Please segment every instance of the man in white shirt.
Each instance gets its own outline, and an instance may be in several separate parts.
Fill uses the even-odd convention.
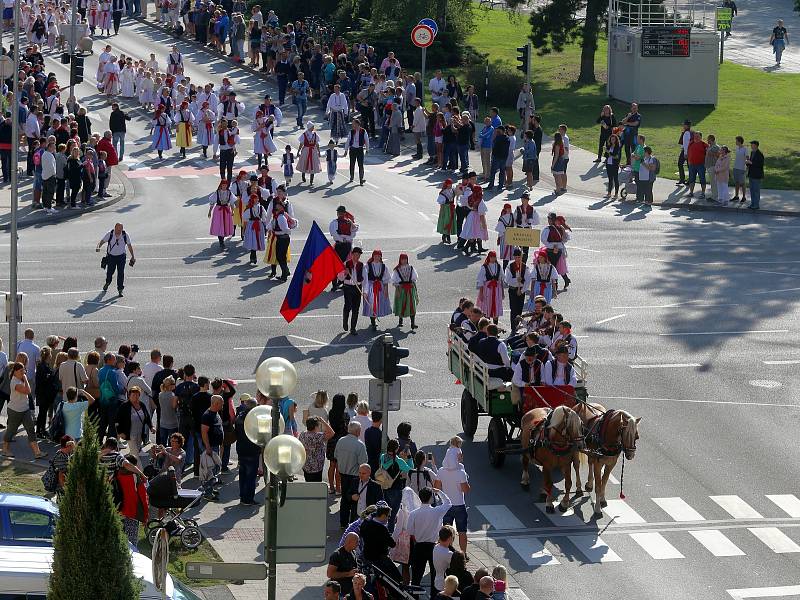
[[[447,85],[445,80],[443,79],[441,70],[435,70],[435,77],[430,80],[429,85],[429,90],[431,91],[432,101],[442,106],[448,101],[445,94]]]
[[[24,124],[23,130],[26,138],[27,148],[26,173],[29,177],[34,175],[34,164],[33,160],[34,150],[34,141],[38,141],[41,133],[41,121],[44,115],[39,111],[31,110],[28,114],[27,118]]]
[[[354,178],[356,164],[358,165],[359,173],[360,185],[364,185],[365,181],[364,170],[364,156],[369,148],[369,137],[361,126],[360,119],[353,119],[352,124],[352,128],[347,137],[345,148],[349,155],[350,183]]]
[[[111,283],[115,270],[117,274],[117,287],[119,296],[123,297],[124,281],[124,270],[126,262],[126,249],[132,254],[129,263],[131,267],[135,264],[134,250],[130,238],[123,228],[122,223],[116,223],[113,230],[108,233],[101,239],[95,250],[99,253],[103,244],[107,244],[106,265],[106,281],[102,289],[106,292]]]
[[[57,181],[56,176],[55,141],[48,141],[45,151],[41,154],[42,182],[42,202],[45,212],[51,214],[56,212],[52,206],[52,202],[55,194]]]
[[[164,369],[161,364],[162,354],[159,349],[153,349],[150,353],[150,362],[146,363],[142,368],[142,376],[148,387],[152,388],[154,375]],[[153,395],[156,399],[160,391],[161,390],[156,390]]]
[[[423,159],[423,152],[422,137],[426,131],[427,120],[425,115],[425,111],[422,107],[422,101],[418,98],[414,98],[414,107],[412,122],[412,130],[414,135],[416,146],[416,151],[412,158],[417,159]]]
[[[433,550],[437,543],[444,517],[452,504],[449,498],[444,492],[425,487],[419,490],[419,496],[422,506],[409,514],[406,530],[415,540],[410,557],[411,581],[413,585],[419,585],[426,569],[426,565],[430,565],[432,581],[436,575],[433,564]],[[441,503],[437,506],[432,506],[432,501],[437,497],[441,499]]]
[[[568,350],[566,347],[561,347],[555,351],[555,358],[547,363],[543,368],[542,379],[542,384],[555,386],[564,385],[570,385],[575,387],[577,383],[575,371],[574,367],[569,363]]]
[[[339,84],[334,84],[334,91],[330,96],[327,103],[326,113],[329,117],[331,132],[331,136],[337,144],[339,139],[346,133],[345,126],[345,117],[348,113],[349,107],[346,95],[341,92],[341,88]]]
[[[450,549],[452,545],[454,536],[450,527],[442,527],[439,532],[438,537],[438,542],[432,551],[431,598],[437,597],[439,591],[444,590],[444,581],[453,553]]]

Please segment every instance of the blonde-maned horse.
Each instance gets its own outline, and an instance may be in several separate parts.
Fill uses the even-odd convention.
[[[578,454],[578,447],[581,440],[582,422],[580,417],[568,406],[559,406],[554,409],[536,408],[529,411],[522,417],[521,425],[522,469],[521,485],[525,487],[530,484],[529,469],[530,456],[534,457],[535,462],[542,466],[543,482],[543,490],[541,495],[546,505],[546,512],[554,514],[553,473],[554,469],[560,469],[564,477],[564,496],[559,505],[559,512],[564,512],[570,507],[570,492],[572,485],[571,467]],[[541,422],[544,429],[543,436],[548,442],[543,446],[532,447],[532,435]],[[580,480],[578,476],[577,483],[580,490]]]
[[[636,451],[636,443],[639,438],[638,425],[642,417],[634,417],[626,411],[613,409],[607,410],[601,404],[580,402],[576,405],[575,410],[583,422],[585,436],[583,452],[588,456],[589,472],[585,489],[590,493],[594,486],[595,496],[594,513],[599,516],[607,505],[605,494],[607,482],[622,452],[626,460],[634,460]]]

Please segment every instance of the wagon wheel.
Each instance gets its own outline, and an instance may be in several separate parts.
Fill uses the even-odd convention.
[[[503,466],[506,456],[504,452],[507,440],[507,431],[504,422],[499,417],[493,417],[489,424],[487,436],[487,446],[489,454],[489,461],[492,466],[498,469]]]
[[[467,438],[472,438],[477,430],[478,422],[478,407],[476,399],[465,389],[462,394],[461,403],[461,421],[463,432]]]

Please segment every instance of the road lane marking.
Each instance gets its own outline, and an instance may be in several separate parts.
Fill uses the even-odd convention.
[[[720,530],[695,530],[688,532],[710,552],[716,557],[735,556],[743,556],[746,554],[740,549],[726,536]]]
[[[546,513],[546,505],[543,503],[535,503],[535,505],[543,515],[555,525],[559,527],[582,527],[587,525],[580,516],[576,515],[573,507],[569,507],[564,513],[559,512],[553,513]]]
[[[650,498],[654,502],[672,518],[678,522],[705,521],[704,517],[681,498],[679,497],[666,497],[662,498]]]
[[[792,292],[800,290],[800,286],[796,288],[789,288],[770,290],[756,292],[752,292],[744,294],[748,296],[751,295],[760,295],[776,293],[787,292]]]
[[[181,275],[177,274],[175,275],[144,276],[130,276],[129,279],[141,279],[145,280],[150,279],[156,280],[165,279],[186,278],[190,279],[215,278],[219,277],[216,275]]]
[[[392,198],[401,203],[404,205],[408,205],[409,203],[395,195],[393,195]]]
[[[630,533],[630,537],[653,558],[658,560],[675,559],[681,559],[686,557],[680,552],[662,535],[656,532]]]
[[[179,178],[184,179],[199,179],[199,175],[179,175]]]
[[[417,372],[422,374],[426,374],[426,371],[416,368],[408,366],[409,370],[412,371]]]
[[[597,325],[602,324],[616,320],[622,318],[626,316],[626,312],[618,315],[607,318],[596,322],[595,324]]]
[[[162,289],[172,289],[187,288],[200,287],[220,285],[219,281],[212,283],[190,284],[185,285],[163,286]]]
[[[51,281],[54,279],[52,278],[17,278],[18,283],[19,282],[34,281]],[[0,281],[10,281],[10,278],[0,278]]]
[[[792,360],[771,360],[761,361],[766,365],[789,365],[800,364],[800,359],[794,359]]]
[[[602,510],[617,524],[631,524],[646,523],[645,519],[640,516],[635,510],[622,500],[618,499],[608,499],[606,507]]]
[[[601,253],[601,251],[582,247],[575,246],[571,244],[570,243],[569,248],[571,250],[573,249],[580,250],[595,253]]]
[[[418,252],[428,246],[428,244],[422,244],[410,250],[410,253],[414,253]]]
[[[426,214],[421,211],[417,211],[418,213],[424,220],[428,221],[432,220]]]
[[[158,181],[163,180],[166,178],[162,176],[146,176],[143,178],[147,181]]]
[[[622,560],[599,536],[593,535],[573,535],[566,538],[586,557],[586,562],[591,563],[622,562]]]
[[[372,379],[372,375],[340,375],[338,376],[340,380],[353,380],[368,379]]]
[[[344,343],[340,344],[318,344],[296,345],[271,345],[247,347],[234,347],[233,350],[247,351],[271,349],[301,349],[312,348],[329,347],[333,348],[340,347],[365,347],[366,343]]]
[[[702,365],[698,363],[674,363],[670,364],[645,364],[629,365],[630,368],[635,369],[667,368],[692,368],[701,367]]]
[[[188,315],[189,318],[213,322],[240,327],[241,327],[241,324],[221,319],[198,316],[192,315]]]
[[[73,291],[51,292],[43,292],[42,294],[43,296],[60,295],[87,294],[85,293],[99,293],[105,290],[82,290],[80,291]]]
[[[540,539],[533,537],[518,537],[516,538],[509,538],[507,541],[510,546],[529,567],[550,566],[560,565],[560,563],[544,545]]]
[[[670,333],[661,333],[657,335],[664,337],[679,336],[717,335],[733,335],[756,334],[788,333],[789,329],[780,329],[778,330],[752,330],[730,331],[702,332],[692,332]]]
[[[737,495],[722,495],[718,496],[709,496],[709,498],[717,504],[735,519],[762,519],[764,517]]]
[[[738,306],[741,304],[735,303],[707,303],[699,304],[688,302],[677,302],[677,303],[658,305],[621,306],[612,306],[613,309],[625,309],[629,310],[638,309],[658,309],[681,308],[710,307],[723,307]],[[573,268],[571,264],[569,268]]]
[[[776,553],[795,553],[800,552],[800,547],[789,537],[776,527],[765,527],[761,528],[747,528],[752,533],[771,549]]]
[[[792,518],[800,518],[800,500],[795,495],[789,494],[781,494],[779,495],[766,495],[767,498],[775,504]]]
[[[100,302],[83,300],[82,303],[83,304],[97,305],[107,307],[111,307],[125,309],[135,310],[135,307],[113,303],[114,302]]]
[[[499,505],[478,505],[477,508],[484,516],[494,530],[508,530],[523,529],[525,526],[510,510],[507,506],[498,504]]]
[[[768,598],[795,596],[800,595],[800,585],[793,585],[791,586],[782,586],[772,587],[752,588],[732,589],[726,590],[733,600],[744,600],[754,598]]]
[[[291,334],[287,336],[289,337],[312,343],[312,344],[322,346],[326,346],[330,344],[328,343],[317,340],[296,335]]]
[[[321,314],[317,314],[297,315],[296,319],[303,318],[331,318],[335,316],[341,317],[341,312],[334,313]],[[434,315],[445,314],[452,315],[454,311],[450,310],[445,311],[418,311],[415,315]],[[283,316],[278,315],[268,316],[260,316],[243,317],[249,319],[267,320],[278,319],[285,320]]]
[[[379,189],[379,187],[371,182],[365,181],[364,183],[368,186],[373,188],[374,189]]]
[[[800,408],[800,404],[768,403],[733,401],[707,400],[691,399],[658,398],[644,397],[629,397],[613,396],[609,397],[592,395],[592,398],[600,400],[620,400],[670,402],[682,403],[701,404],[734,405],[741,406],[764,407]]]
[[[35,322],[23,321],[22,323],[26,325],[56,325],[67,324],[71,325],[76,324],[110,324],[133,323],[133,319],[127,320],[95,320],[73,319],[75,320],[61,321],[45,321]]]

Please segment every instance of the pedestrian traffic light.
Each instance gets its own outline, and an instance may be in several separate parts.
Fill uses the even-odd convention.
[[[386,383],[392,383],[399,377],[409,373],[409,367],[399,363],[400,360],[409,356],[409,350],[395,345],[385,345],[384,372],[383,381]]]
[[[84,56],[72,55],[70,65],[70,85],[75,85],[84,81]]]
[[[517,52],[520,53],[517,57],[517,61],[520,63],[516,68],[526,74],[529,72],[530,50],[530,44],[525,45],[517,48]]]
[[[383,380],[384,370],[385,347],[384,345],[384,337],[379,337],[373,342],[368,355],[368,367],[371,375],[377,379]],[[388,343],[391,344],[391,337]]]

